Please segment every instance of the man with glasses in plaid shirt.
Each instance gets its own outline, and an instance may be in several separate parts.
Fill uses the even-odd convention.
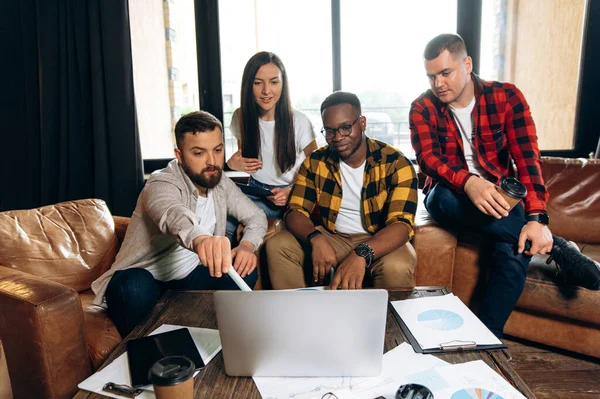
[[[472,73],[472,61],[461,37],[455,34],[442,34],[428,42],[424,52],[425,67],[431,88],[412,103],[410,114],[411,139],[421,171],[428,176],[425,185],[425,206],[433,218],[440,224],[462,230],[470,230],[484,235],[493,245],[493,261],[480,318],[496,336],[501,337],[504,325],[523,290],[531,255],[548,253],[572,282],[594,290],[600,288],[600,270],[598,264],[582,254],[569,242],[552,234],[548,227],[549,218],[546,209],[548,194],[542,177],[536,131],[528,104],[519,89],[510,83],[487,82]],[[526,188],[527,194],[523,201],[512,209],[495,188],[501,179],[516,175]]]
[[[337,91],[327,97],[321,105],[322,130],[328,145],[313,152],[300,168],[284,217],[287,228],[266,242],[270,278],[274,289],[284,289],[306,287],[305,275],[317,285],[329,284],[331,289],[361,289],[364,282],[379,288],[392,287],[411,287],[415,285],[414,269],[416,261],[415,252],[409,241],[414,234],[414,219],[417,206],[417,177],[412,164],[396,149],[382,142],[368,138],[365,134],[367,120],[361,113],[360,101],[355,94]],[[311,219],[311,215],[318,218],[317,227]]]

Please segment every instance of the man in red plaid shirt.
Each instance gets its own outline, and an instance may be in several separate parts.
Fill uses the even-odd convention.
[[[592,289],[600,289],[600,265],[582,254],[569,242],[552,234],[549,229],[546,208],[548,196],[542,177],[536,131],[528,104],[518,88],[509,83],[483,81],[472,72],[472,61],[461,37],[455,34],[442,34],[431,40],[424,50],[425,67],[431,88],[412,103],[410,114],[411,139],[420,169],[427,177],[424,190],[426,194],[425,205],[432,217],[441,224],[461,230],[471,230],[483,235],[493,243],[493,263],[484,301],[479,317],[496,336],[501,337],[503,328],[523,289],[531,256],[537,254],[549,254],[571,282]],[[512,209],[496,188],[502,178],[515,176],[516,167],[516,177],[527,187],[527,194],[523,201]]]

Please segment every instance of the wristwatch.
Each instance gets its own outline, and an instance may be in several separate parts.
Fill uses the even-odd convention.
[[[311,239],[320,234],[322,234],[322,232],[316,229],[315,230],[311,232],[311,233],[307,235],[306,240],[310,245]]]
[[[527,221],[535,221],[540,223],[544,225],[548,225],[549,223],[549,217],[547,212],[545,211],[540,211],[539,213],[535,214],[527,215],[526,218]]]
[[[373,250],[369,245],[365,243],[361,243],[354,250],[357,255],[362,257],[365,259],[366,265],[366,269],[369,270],[371,266],[374,259],[374,255],[375,255]]]

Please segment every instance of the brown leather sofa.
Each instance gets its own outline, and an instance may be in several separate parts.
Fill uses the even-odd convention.
[[[0,326],[0,344],[4,344],[5,357],[0,345],[0,399],[10,398],[10,387],[15,398],[71,398],[77,390],[77,385],[95,371],[122,339],[103,308],[92,304],[94,296],[90,288],[91,283],[111,266],[123,240],[130,218],[112,216],[103,200],[87,199],[61,203],[30,210],[20,210],[0,213]],[[279,221],[270,219],[269,237],[278,229]],[[260,281],[254,288],[260,290]],[[11,381],[4,383],[9,375]]]
[[[547,257],[535,256],[530,265],[525,287],[516,307],[506,325],[505,334],[600,358],[600,292],[574,287],[566,283],[558,274],[553,262],[549,267],[545,262]],[[600,160],[573,159],[544,157],[542,167],[543,174],[550,197],[547,207],[550,218],[550,228],[553,233],[576,243],[581,252],[600,262]],[[489,249],[481,238],[466,234],[455,235],[436,226],[428,216],[424,207],[420,206],[415,244],[418,259],[417,285],[444,285],[450,287],[454,294],[476,311],[485,289],[487,265],[489,261]],[[446,258],[453,257],[452,267],[432,268],[433,264],[442,261],[446,264]],[[454,248],[452,240],[457,243]]]
[[[505,328],[505,334],[600,358],[600,292],[571,286],[558,276],[555,264],[546,265],[547,256],[535,256],[531,263],[524,291]],[[485,290],[490,251],[483,238],[470,234],[461,234],[442,228],[433,221],[422,204],[423,196],[420,192],[420,201],[416,221],[416,232],[413,242],[417,255],[416,282],[418,286],[446,286],[476,313]],[[550,228],[554,234],[575,242],[583,253],[600,262],[600,159],[591,160],[543,157],[542,171],[549,194],[548,212],[550,217]],[[260,262],[262,286],[266,288],[270,287],[264,257]]]
[[[0,337],[4,347],[14,398],[65,398],[73,395],[79,382],[89,376],[121,339],[113,324],[106,316],[103,309],[91,305],[92,294],[89,288],[92,281],[111,266],[130,219],[111,216],[104,202],[99,200],[81,200],[30,210],[0,213]],[[545,265],[542,258],[532,261],[524,292],[506,327],[507,334],[600,358],[600,311],[600,293],[570,286],[556,279],[556,270]],[[416,273],[417,285],[445,285],[475,310],[485,287],[487,246],[479,238],[455,233],[441,228],[429,218],[424,208],[420,205],[414,241],[418,261]],[[543,170],[550,196],[548,207],[553,232],[577,243],[583,252],[600,261],[600,160],[586,161],[572,159],[544,158]],[[262,275],[255,289],[269,287],[264,259],[260,262]],[[0,354],[0,384],[6,371]],[[270,220],[271,232],[278,227]]]
[[[90,283],[110,267],[118,250],[128,222],[128,218],[112,217],[105,203],[100,200],[89,199],[62,203],[31,210],[12,211],[0,213],[0,324],[0,339],[3,344],[14,398],[71,398],[77,390],[77,384],[90,375],[122,339],[102,308],[92,305],[93,294],[90,289]],[[4,373],[0,361],[0,377]]]

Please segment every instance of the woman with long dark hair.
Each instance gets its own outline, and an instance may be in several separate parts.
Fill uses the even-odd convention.
[[[297,172],[303,160],[317,148],[313,126],[308,118],[302,113],[292,108],[291,103],[286,70],[280,58],[271,52],[259,52],[249,59],[243,72],[241,92],[241,106],[233,114],[230,129],[238,142],[238,151],[226,162],[232,170],[245,171],[250,174],[249,185],[264,188],[275,194],[266,198],[249,197],[263,209],[268,217],[281,217]]]

